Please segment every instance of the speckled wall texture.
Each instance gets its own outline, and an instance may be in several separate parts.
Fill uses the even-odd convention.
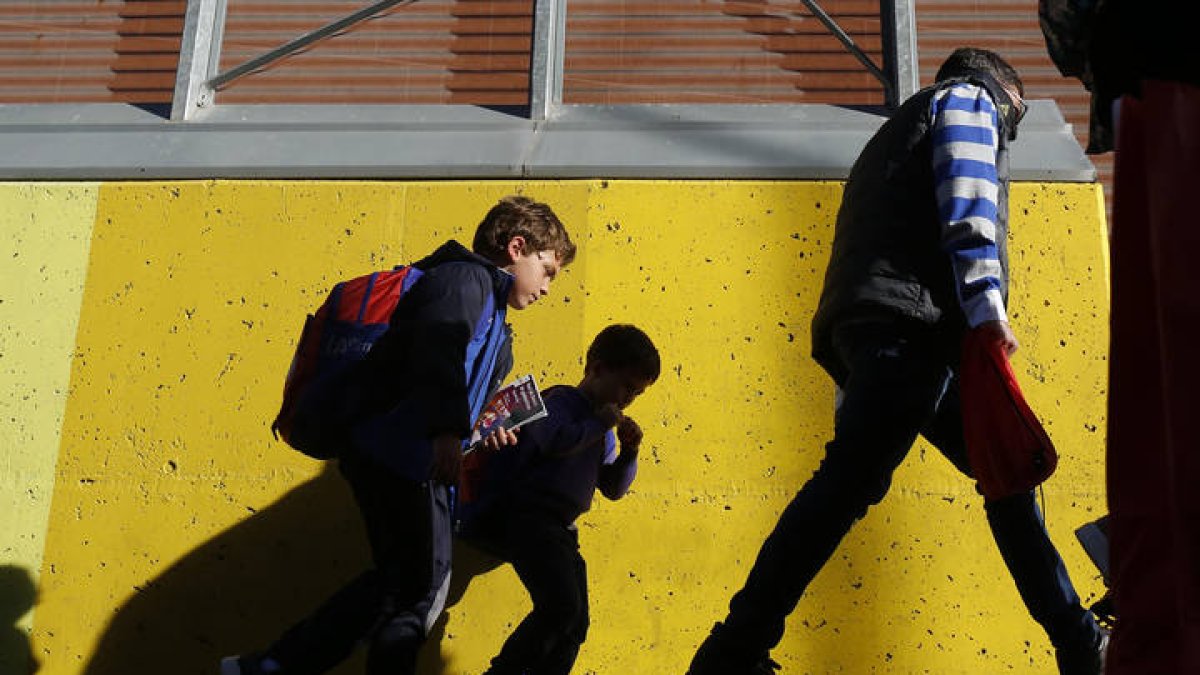
[[[533,372],[543,384],[576,381],[589,338],[610,321],[636,322],[658,342],[665,374],[629,411],[647,431],[641,470],[633,491],[623,502],[598,501],[579,528],[592,586],[592,627],[576,673],[678,674],[741,580],[779,511],[819,462],[831,425],[833,387],[809,358],[809,331],[841,190],[839,182],[595,181],[524,182],[188,182],[50,186],[44,202],[29,198],[29,185],[0,190],[4,233],[20,256],[87,271],[81,304],[58,273],[66,301],[35,305],[24,290],[40,283],[32,272],[2,289],[5,342],[68,331],[75,342],[37,354],[4,350],[5,416],[20,419],[26,466],[54,467],[53,496],[45,534],[32,646],[45,674],[119,675],[213,673],[219,656],[261,647],[366,563],[357,516],[336,471],[274,442],[267,430],[302,319],[336,280],[414,259],[449,237],[465,239],[493,201],[515,191],[552,203],[581,247],[577,262],[555,283],[550,300],[513,315],[518,373]],[[990,538],[975,489],[936,453],[918,444],[898,473],[890,496],[855,527],[793,616],[777,657],[787,673],[936,673],[1048,672],[1053,663],[1048,642],[1024,610]],[[1014,364],[1063,455],[1058,474],[1044,487],[1048,522],[1086,601],[1103,590],[1070,531],[1103,510],[1102,466],[1107,332],[1106,258],[1101,194],[1095,185],[1019,184],[1012,191],[1013,324],[1023,344]],[[450,609],[441,646],[426,653],[424,673],[478,674],[529,605],[514,575],[505,568],[475,578],[463,601]],[[22,408],[22,392],[37,386],[62,391],[65,414]],[[65,371],[71,350],[69,381],[40,383],[39,358]],[[27,232],[53,232],[65,242],[46,252]],[[5,500],[28,469],[5,464]],[[55,327],[12,328],[44,311]],[[17,561],[32,574],[38,558],[24,551]],[[71,237],[91,232],[90,254]],[[337,673],[362,672],[359,656]],[[90,193],[95,207],[69,209]],[[48,519],[28,509],[22,523]]]

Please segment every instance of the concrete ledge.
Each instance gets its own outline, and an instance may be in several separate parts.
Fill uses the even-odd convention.
[[[881,110],[815,105],[785,106],[561,106],[552,119],[538,122],[508,112],[465,106],[218,106],[192,121],[174,122],[128,105],[83,105],[0,106],[0,180],[228,178],[494,178],[531,177],[844,179],[863,144],[885,119]],[[1029,181],[1094,182],[1096,174],[1053,101],[1033,101],[1012,154],[1012,178]]]

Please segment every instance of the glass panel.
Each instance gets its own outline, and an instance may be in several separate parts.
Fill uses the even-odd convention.
[[[114,102],[137,104],[170,104],[174,87],[185,12],[185,0],[133,0],[110,2],[63,0],[0,0],[0,104]]]
[[[225,85],[218,94],[216,103],[324,103],[461,104],[499,106],[528,105],[533,0],[420,0],[401,3],[361,23]],[[363,0],[230,0],[219,71],[224,72],[304,34],[355,13],[374,3]]]
[[[569,0],[567,10],[564,102],[582,104],[664,103],[792,103],[883,104],[883,87],[799,0]],[[883,67],[879,0],[816,0],[878,66]]]

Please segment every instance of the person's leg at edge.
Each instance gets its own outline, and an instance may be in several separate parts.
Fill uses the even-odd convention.
[[[1194,343],[1200,312],[1195,292],[1195,265],[1190,252],[1200,245],[1189,200],[1179,198],[1200,181],[1200,145],[1195,121],[1200,113],[1200,90],[1188,84],[1145,81],[1141,98],[1123,98],[1116,158],[1112,278],[1113,297],[1108,464],[1112,575],[1117,619],[1108,661],[1110,675],[1154,675],[1200,672],[1200,533],[1200,502],[1193,495],[1200,468],[1200,454],[1193,414],[1195,383],[1200,374]]]
[[[1050,539],[1032,491],[993,502],[984,503],[984,507],[995,541],[1025,605],[1033,618],[1043,627],[1055,648],[1061,673],[1098,675],[1100,666],[1098,649],[1101,633],[1094,616],[1083,607],[1059,553]],[[954,377],[931,423],[922,431],[922,435],[968,477],[972,476],[963,435],[961,405],[957,381]]]
[[[827,561],[855,521],[886,495],[893,473],[911,447],[920,429],[930,420],[950,374],[943,356],[932,340],[885,326],[872,326],[842,332],[838,340],[849,375],[843,386],[843,398],[835,416],[834,439],[827,444],[825,457],[816,472],[791,501],[763,545],[742,589],[732,597],[729,613],[699,647],[688,672],[694,675],[736,675],[760,666],[783,636],[785,619],[792,612],[809,583]]]
[[[1176,673],[1200,673],[1200,501],[1194,494],[1200,478],[1200,429],[1195,422],[1196,383],[1200,380],[1200,351],[1196,350],[1195,337],[1200,328],[1200,300],[1195,291],[1198,278],[1193,254],[1200,244],[1194,209],[1178,196],[1200,184],[1200,86],[1176,82],[1149,81],[1144,84],[1145,101],[1157,111],[1154,137],[1147,143],[1151,157],[1172,159],[1168,162],[1155,162],[1148,172],[1150,199],[1149,225],[1156,257],[1155,268],[1164,297],[1159,306],[1166,408],[1169,511],[1167,515],[1175,548],[1171,571],[1175,590],[1171,610],[1177,621]]]

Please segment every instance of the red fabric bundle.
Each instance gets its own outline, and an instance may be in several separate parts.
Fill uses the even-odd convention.
[[[1026,402],[1001,344],[986,340],[981,331],[971,330],[964,340],[960,373],[963,427],[969,462],[986,500],[993,501],[1030,490],[1045,481],[1056,469],[1058,457],[1052,442],[1039,421]]]

